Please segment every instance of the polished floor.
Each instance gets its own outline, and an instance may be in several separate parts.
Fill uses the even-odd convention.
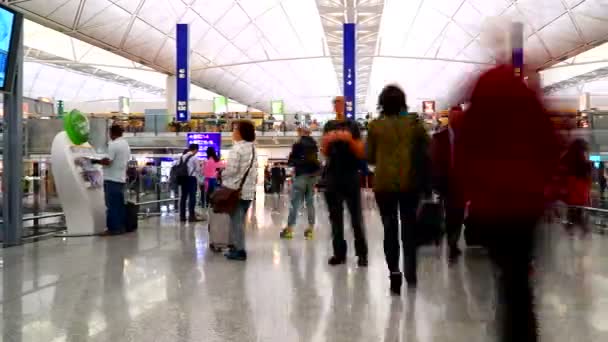
[[[286,195],[280,199],[262,195],[249,214],[248,245],[249,259],[246,263],[230,262],[208,250],[206,224],[178,225],[172,216],[143,220],[139,233],[109,238],[78,238],[49,240],[1,251],[0,328],[2,341],[28,342],[85,341],[135,341],[150,342],[205,341],[350,341],[447,341],[494,342],[495,297],[492,268],[481,250],[468,251],[459,264],[449,269],[440,249],[430,248],[421,251],[418,290],[396,298],[389,296],[382,246],[382,228],[372,201],[366,200],[365,216],[370,248],[370,266],[366,269],[357,268],[353,257],[344,267],[330,268],[326,264],[330,249],[327,213],[322,200],[318,201],[318,229],[315,241],[305,241],[300,233],[293,241],[280,241],[277,236],[286,219]],[[537,295],[542,341],[608,341],[608,238],[596,234],[587,239],[567,238],[558,227],[548,227],[541,245],[543,252],[536,265]],[[304,228],[306,216],[300,216],[299,223]]]

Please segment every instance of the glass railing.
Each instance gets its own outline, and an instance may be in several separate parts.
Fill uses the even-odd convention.
[[[117,117],[108,119],[108,124],[116,123],[122,126],[127,134],[133,136],[143,135],[152,136],[193,132],[217,132],[228,133],[232,132],[233,125],[236,121],[245,119],[253,121],[257,132],[263,135],[293,135],[299,127],[306,127],[314,133],[321,132],[327,122],[335,118],[335,114],[328,113],[326,114],[288,114],[272,116],[253,116],[230,114],[201,117],[193,116],[189,122],[183,123],[177,122],[170,116],[124,117]],[[362,117],[356,120],[362,130],[366,130],[370,119]]]

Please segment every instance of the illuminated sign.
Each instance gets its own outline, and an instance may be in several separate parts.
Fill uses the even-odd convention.
[[[352,23],[345,23],[343,26],[343,82],[345,105],[345,114],[347,119],[355,119],[356,83],[356,24]]]
[[[228,110],[228,102],[226,97],[222,96],[220,97],[215,97],[213,101],[213,112],[217,114],[222,113],[226,113]]]
[[[221,133],[217,132],[210,132],[208,133],[187,133],[187,145],[195,144],[199,144],[199,148],[197,156],[202,159],[207,159],[206,151],[208,147],[213,147],[219,158],[221,149]]]
[[[276,101],[271,101],[271,114],[283,114],[284,112],[284,104],[282,100],[278,100]]]

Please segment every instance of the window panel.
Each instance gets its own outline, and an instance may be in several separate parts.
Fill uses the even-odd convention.
[[[146,0],[138,13],[139,18],[163,32],[168,33],[174,29],[176,23],[184,15],[186,8],[182,1],[160,0],[153,0],[155,1]]]
[[[579,38],[578,34],[571,23],[569,16],[562,16],[551,24],[539,32],[540,37],[545,41],[550,52],[553,57],[558,57],[569,51],[574,49],[582,43]]]
[[[202,40],[197,43],[192,49],[196,51],[202,55],[210,60],[214,60],[215,56],[217,56],[221,49],[228,44],[228,41],[216,30],[212,28],[207,33]]]
[[[233,41],[234,45],[245,51],[249,50],[252,46],[259,43],[259,38],[261,34],[254,25],[248,25],[245,29],[241,31]]]
[[[218,20],[234,5],[234,2],[230,0],[196,0],[190,7],[195,11],[210,24],[214,24]]]
[[[215,26],[222,33],[230,40],[234,39],[250,22],[248,17],[242,10],[239,6],[235,5],[225,14]]]
[[[548,0],[520,0],[517,4],[517,6],[527,20],[534,28],[539,29],[548,24],[555,19],[566,12],[566,10],[561,2],[562,1]]]

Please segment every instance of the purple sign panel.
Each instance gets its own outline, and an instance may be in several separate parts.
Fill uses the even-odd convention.
[[[189,96],[190,84],[190,71],[189,58],[190,54],[189,37],[189,24],[177,24],[176,31],[176,68],[177,72],[176,85],[176,121],[181,122],[186,122],[190,120]]]
[[[210,132],[208,133],[187,133],[187,145],[195,144],[199,144],[199,150],[197,156],[202,159],[207,159],[206,151],[209,146],[213,147],[220,158],[221,146],[221,133],[217,132]]]

